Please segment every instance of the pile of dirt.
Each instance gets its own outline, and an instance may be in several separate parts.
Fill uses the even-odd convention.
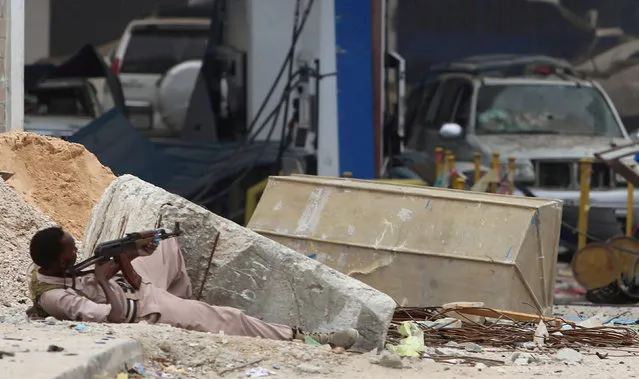
[[[53,220],[20,198],[21,197],[0,178],[0,304],[4,306],[14,306],[21,303],[28,303],[28,290],[26,280],[26,270],[32,262],[29,255],[29,243],[31,238],[38,230],[55,225]]]
[[[96,157],[81,145],[67,142],[63,140],[24,132],[0,133],[0,171],[8,171],[16,174],[6,182],[12,187],[29,203],[35,206],[50,216],[57,223],[76,238],[81,239],[93,208],[106,188],[115,177],[111,170],[100,163]]]

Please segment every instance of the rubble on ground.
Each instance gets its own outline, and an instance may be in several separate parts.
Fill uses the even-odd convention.
[[[22,200],[20,196],[0,178],[0,306],[10,307],[20,304],[30,303],[26,279],[26,271],[31,262],[29,254],[29,243],[32,236],[38,230],[55,225],[52,219],[34,207]]]
[[[212,304],[235,307],[266,321],[298,326],[306,330],[323,331],[351,327],[357,328],[363,337],[358,346],[367,350],[382,346],[396,305],[390,297],[357,280],[353,279],[278,243],[242,227],[180,197],[130,175],[125,175],[118,178],[108,187],[94,211],[84,236],[85,252],[90,251],[97,242],[117,238],[124,222],[124,230],[130,232],[153,228],[160,219],[163,227],[171,228],[178,221],[185,233],[180,238],[188,273],[194,283],[194,292],[197,297],[205,277],[202,300]],[[218,231],[220,236],[214,253],[212,247]]]
[[[162,227],[172,228],[174,221],[182,221],[184,252],[197,296],[207,268],[216,231],[221,234],[203,292],[205,300],[239,307],[273,321],[291,322],[306,319],[311,329],[324,329],[330,322],[333,327],[355,326],[372,341],[386,333],[396,304],[378,292],[199,207],[130,176],[117,179],[100,199],[99,185],[106,187],[114,177],[92,155],[72,144],[43,137],[29,137],[27,133],[0,134],[0,171],[12,171],[16,174],[6,183],[0,180],[0,357],[3,368],[15,364],[31,365],[47,353],[69,358],[78,353],[77,337],[99,345],[117,338],[133,338],[143,346],[144,358],[123,370],[128,378],[227,378],[273,376],[277,378],[316,377],[382,378],[398,374],[409,379],[431,376],[441,378],[467,377],[491,378],[499,375],[580,378],[605,373],[609,377],[636,377],[639,373],[633,364],[638,354],[636,326],[613,328],[609,321],[621,314],[639,315],[629,307],[624,314],[614,307],[585,321],[566,322],[559,325],[509,322],[502,316],[499,324],[484,323],[489,317],[463,314],[463,307],[437,316],[422,314],[395,321],[390,327],[386,349],[364,353],[309,344],[229,336],[189,331],[164,325],[79,323],[48,318],[40,321],[28,321],[24,312],[29,304],[25,272],[31,262],[28,253],[29,239],[38,230],[58,223],[77,234],[88,220],[92,204],[98,204],[86,234],[89,250],[97,242],[118,235],[124,213],[136,214],[127,221],[126,231],[153,228],[160,214]],[[418,325],[422,334],[399,349],[392,348],[407,339],[396,330],[403,322]],[[584,310],[562,307],[564,319],[576,315],[583,319]],[[75,194],[64,192],[82,187],[82,182],[89,185]],[[637,321],[630,318],[618,322],[629,326]],[[74,212],[84,213],[87,219],[73,218]],[[414,356],[404,356],[418,342]],[[463,318],[482,321],[481,328]],[[76,196],[94,200],[79,203]],[[444,307],[430,308],[441,312]],[[356,320],[356,326],[345,320]]]
[[[67,142],[57,138],[41,136],[35,133],[17,132],[0,133],[0,171],[14,172],[14,175],[6,182],[17,191],[24,200],[43,211],[76,238],[81,238],[92,209],[105,189],[115,177],[111,170],[100,163],[96,157],[81,145]]]

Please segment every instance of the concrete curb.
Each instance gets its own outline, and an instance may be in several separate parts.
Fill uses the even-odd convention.
[[[143,349],[139,342],[129,338],[114,338],[110,336],[103,338],[94,334],[72,332],[65,324],[60,327],[28,327],[19,329],[14,326],[0,323],[0,351],[6,352],[0,361],[0,378],[58,379],[113,378],[126,367],[131,368],[137,362],[143,362]],[[61,347],[63,351],[53,352],[47,351],[50,345]]]
[[[56,374],[50,378],[55,379],[82,379],[93,378],[97,376],[109,376],[113,377],[126,367],[130,368],[137,362],[142,362],[143,356],[143,351],[141,346],[137,341],[131,340],[122,340],[111,344],[104,350],[96,352],[87,356],[85,361],[78,364],[72,367],[66,367],[63,372]]]

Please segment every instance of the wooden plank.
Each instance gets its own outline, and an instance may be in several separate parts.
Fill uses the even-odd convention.
[[[530,314],[518,312],[484,308],[468,308],[466,309],[451,309],[446,311],[445,313],[454,312],[463,314],[493,318],[511,319],[515,321],[528,322],[536,322],[540,320],[540,316],[535,314]],[[543,316],[543,322],[554,322],[563,323],[563,320],[555,317]],[[565,321],[566,323],[571,324],[571,322]]]

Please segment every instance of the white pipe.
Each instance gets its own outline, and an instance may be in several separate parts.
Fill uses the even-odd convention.
[[[326,76],[320,82],[318,141],[318,174],[322,176],[340,176],[339,155],[339,140],[338,127],[348,127],[344,125],[338,125],[337,82],[337,76]],[[335,25],[335,0],[319,0],[320,10],[320,64],[321,74],[337,72]]]

